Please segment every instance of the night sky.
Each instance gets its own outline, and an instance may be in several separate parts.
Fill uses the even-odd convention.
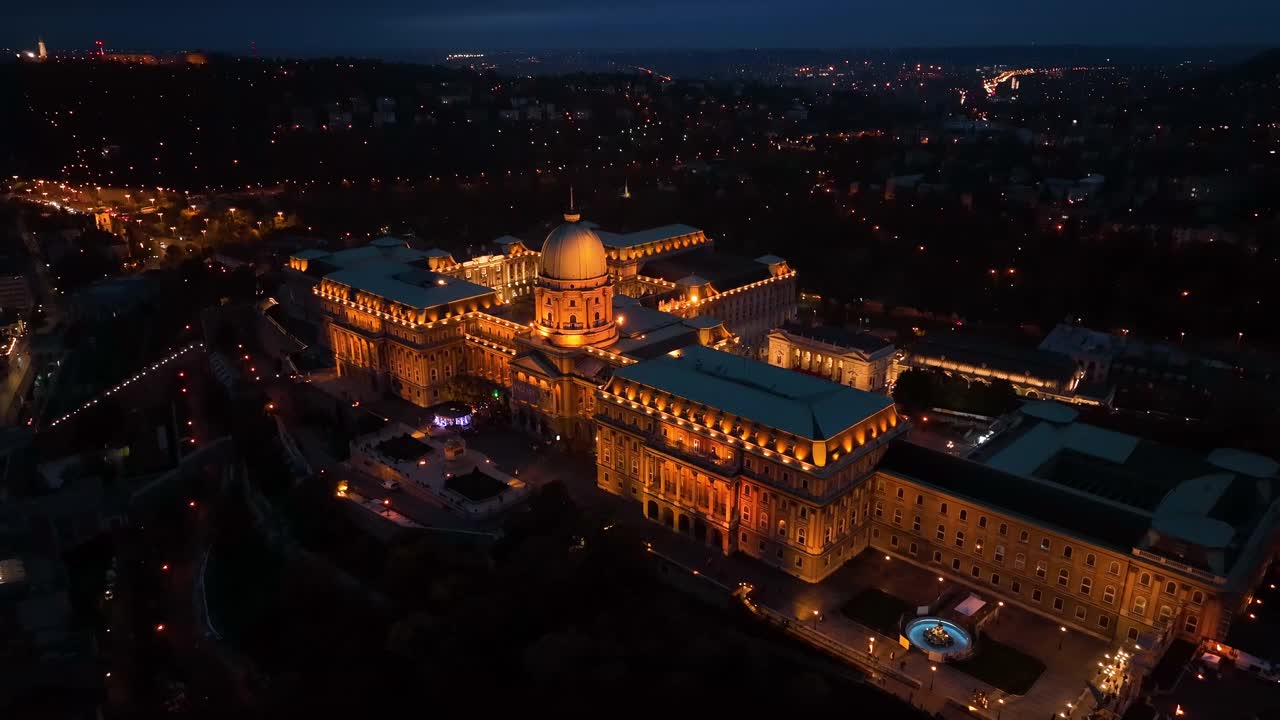
[[[1057,44],[1124,45],[1280,44],[1280,0],[967,0],[682,0],[461,0],[451,1],[368,0],[339,4],[327,1],[277,0],[17,0],[0,12],[0,45],[31,48],[42,35],[52,49],[85,47],[100,38],[111,48],[245,50],[253,40],[259,48],[318,53],[333,51],[600,48],[891,47]]]

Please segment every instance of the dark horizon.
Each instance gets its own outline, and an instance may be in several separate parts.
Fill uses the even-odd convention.
[[[173,47],[239,52],[256,43],[259,48],[284,48],[301,53],[402,52],[427,49],[548,50],[631,48],[651,50],[726,49],[914,48],[1076,45],[1098,47],[1195,47],[1276,44],[1280,6],[1227,8],[1185,0],[1136,0],[1122,4],[1085,0],[1067,9],[1028,6],[1011,0],[996,0],[978,8],[933,0],[895,8],[862,1],[806,0],[785,4],[704,0],[682,3],[589,2],[585,0],[479,0],[468,4],[410,3],[399,0],[373,0],[360,6],[317,6],[286,0],[253,3],[229,0],[214,15],[198,7],[174,8],[149,0],[138,0],[106,11],[82,0],[55,0],[47,4],[17,8],[0,34],[0,44],[25,48],[42,36],[52,49],[87,48],[97,39],[119,48]]]

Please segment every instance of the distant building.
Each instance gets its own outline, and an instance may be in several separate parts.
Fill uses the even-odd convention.
[[[25,313],[33,307],[34,303],[29,282],[25,274],[16,274],[11,272],[0,274],[0,308],[5,309],[13,308]]]
[[[848,331],[842,328],[828,326],[808,328],[789,322],[774,330],[768,337],[767,359],[770,364],[822,377],[837,384],[850,386],[863,391],[880,393],[885,392],[889,379],[889,370],[895,351],[893,344],[868,333]]]

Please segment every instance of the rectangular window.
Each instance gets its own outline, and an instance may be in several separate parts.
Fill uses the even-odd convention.
[[[1015,594],[1020,594],[1021,588],[1020,581],[1016,580],[1011,581],[1010,590]]]
[[[918,548],[917,543],[913,542],[909,544],[909,555],[916,556],[918,552]]]
[[[1075,609],[1075,616],[1077,621],[1082,622],[1086,621],[1087,615],[1087,608],[1083,605],[1077,605]]]
[[[915,501],[916,506],[922,506],[924,503],[924,496],[921,494],[917,494]]]
[[[1038,589],[1033,589],[1032,596],[1032,600],[1037,603],[1041,601],[1042,597],[1042,592]]]
[[[1042,580],[1046,579],[1047,575],[1047,563],[1043,561],[1037,561],[1036,566],[1035,573],[1037,577]]]
[[[995,546],[995,547],[993,556],[996,563],[1003,563],[1004,559],[1005,550],[1003,545],[999,545]]]
[[[1105,628],[1109,627],[1109,616],[1105,615],[1099,615],[1097,619],[1097,623],[1100,628]]]
[[[943,559],[942,553],[939,551],[934,551],[933,556],[933,562],[941,563]]]
[[[895,548],[897,548],[899,544],[898,535],[894,534],[890,536],[890,545]]]
[[[1053,601],[1053,609],[1058,612],[1062,611],[1064,607],[1064,600],[1060,597],[1055,597]]]
[[[971,576],[976,577],[974,578],[980,577],[981,573],[981,568],[976,564],[971,567]]]
[[[883,517],[883,501],[875,501],[875,507],[874,512],[876,517]]]
[[[895,509],[894,512],[893,521],[892,521],[894,525],[901,525],[902,517],[902,513],[901,509]]]
[[[960,571],[961,562],[959,558],[954,558],[952,562],[952,566],[953,570]]]
[[[913,518],[912,530],[918,533],[921,529],[921,516],[917,515]]]
[[[744,506],[742,510],[742,520],[745,522],[750,522],[751,518],[751,511],[749,507]]]
[[[941,541],[945,540],[945,536],[946,534],[944,525],[940,524],[937,527],[936,535],[936,539]]]
[[[1026,558],[1024,553],[1018,553],[1015,555],[1014,566],[1016,570],[1024,570],[1025,566]]]
[[[991,584],[995,586],[999,586],[1001,581],[1000,575],[993,573],[990,580]]]

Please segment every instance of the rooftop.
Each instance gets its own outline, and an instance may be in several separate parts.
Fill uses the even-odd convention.
[[[430,271],[407,267],[403,262],[388,259],[365,262],[351,268],[339,270],[325,275],[325,279],[405,305],[416,308],[434,307],[469,298],[493,293],[492,288]]]
[[[643,264],[640,270],[641,275],[659,278],[676,284],[691,276],[695,276],[711,283],[715,289],[722,291],[772,277],[768,264],[738,256],[716,252],[709,246],[687,252],[651,259]]]
[[[1068,383],[1076,371],[1074,360],[1061,353],[1035,348],[1026,348],[973,335],[954,332],[933,333],[915,343],[910,349],[911,354],[937,358],[978,367],[985,367],[1013,374],[1026,374],[1034,377]]]
[[[609,248],[628,248],[649,243],[701,232],[703,232],[698,228],[682,224],[671,224],[628,233],[617,233],[602,231],[597,232],[604,245]]]
[[[678,357],[666,355],[618,369],[613,376],[642,384],[801,437],[816,440],[827,439],[891,406],[891,399],[731,354],[696,345],[685,348]]]
[[[1003,509],[1034,521],[1055,527],[1068,534],[1128,552],[1141,541],[1150,525],[1150,516],[1049,482],[1026,478],[980,463],[899,440],[893,442],[880,465],[880,469],[991,507]]]
[[[784,333],[797,337],[810,339],[836,347],[854,350],[868,354],[892,348],[893,344],[883,339],[865,332],[849,330],[845,328],[834,326],[807,327],[796,323],[786,323],[779,329]]]

